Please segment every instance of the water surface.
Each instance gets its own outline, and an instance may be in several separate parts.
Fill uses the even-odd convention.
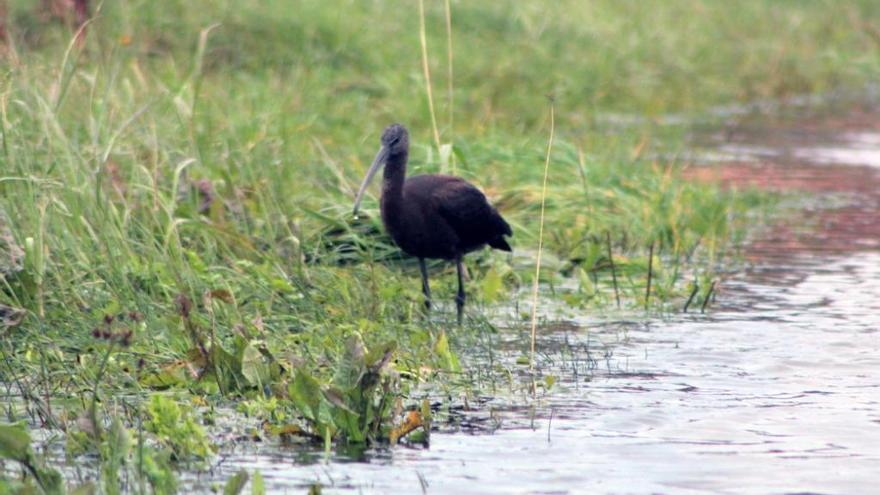
[[[742,127],[712,136],[702,165],[688,172],[697,180],[718,180],[730,187],[754,186],[808,192],[830,200],[821,208],[809,208],[755,239],[744,249],[749,268],[722,281],[716,306],[706,315],[679,314],[671,318],[641,322],[609,322],[580,317],[544,330],[539,337],[541,373],[559,378],[552,391],[521,407],[493,407],[491,400],[463,418],[483,427],[458,431],[446,427],[432,434],[430,448],[400,447],[353,456],[335,453],[328,461],[319,453],[266,446],[241,445],[226,453],[209,477],[216,479],[242,468],[260,471],[273,491],[296,493],[317,482],[325,493],[596,493],[635,494],[673,493],[876,494],[880,483],[880,131],[866,119],[853,123],[843,119],[825,124],[804,121],[795,126]],[[521,352],[521,335],[501,333],[495,358],[512,363]]]

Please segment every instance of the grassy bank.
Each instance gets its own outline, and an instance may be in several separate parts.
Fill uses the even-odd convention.
[[[187,403],[206,407],[236,399],[248,413],[266,418],[269,437],[283,432],[314,441],[364,442],[397,436],[401,408],[420,408],[418,383],[443,384],[460,366],[454,336],[493,329],[482,308],[506,303],[532,282],[550,98],[557,115],[547,200],[544,282],[574,281],[560,299],[575,307],[596,311],[615,306],[607,242],[610,238],[624,305],[640,311],[646,283],[648,246],[654,243],[654,310],[679,310],[695,277],[705,293],[720,253],[727,251],[763,198],[681,181],[673,152],[682,149],[685,128],[656,126],[652,119],[671,112],[695,116],[716,105],[860,87],[880,76],[875,1],[616,2],[451,2],[452,80],[449,73],[444,2],[428,2],[424,16],[437,130],[434,134],[421,57],[418,4],[387,2],[277,2],[196,0],[188,2],[106,2],[88,27],[83,43],[73,43],[71,30],[35,13],[32,2],[10,1],[11,36],[0,96],[3,137],[0,161],[0,306],[3,312],[1,380],[9,394],[24,396],[6,407],[9,418],[65,430],[66,448],[74,463],[84,453],[98,453],[104,486],[113,486],[116,472],[132,470],[154,487],[173,488],[162,467],[211,455]],[[366,203],[367,220],[355,221],[349,213],[355,187],[377,148],[382,127],[397,120],[412,131],[414,172],[452,171],[482,186],[514,227],[514,257],[484,252],[469,258],[471,308],[465,328],[448,332],[449,311],[424,319],[417,270],[381,234],[375,202]],[[452,270],[435,267],[435,298],[452,301]],[[147,476],[120,438],[127,436],[155,469]]]

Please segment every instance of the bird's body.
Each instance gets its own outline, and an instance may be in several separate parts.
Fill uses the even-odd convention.
[[[511,227],[490,204],[480,190],[461,178],[445,175],[419,175],[406,179],[406,168],[408,157],[408,133],[402,126],[395,124],[386,129],[382,137],[382,146],[359,191],[355,203],[355,213],[369,181],[381,165],[385,165],[380,209],[384,226],[396,244],[406,253],[419,258],[426,304],[430,309],[430,291],[424,259],[431,258],[455,261],[457,265],[459,288],[456,302],[460,322],[464,301],[462,256],[487,245],[500,250],[512,251],[504,237],[512,235]]]
[[[503,237],[512,234],[510,227],[488,202],[481,191],[461,178],[443,175],[418,175],[405,180],[401,195],[391,194],[383,189],[380,206],[384,226],[396,244],[406,253],[416,257],[442,259],[451,261],[488,244],[493,247],[507,251],[512,250]]]

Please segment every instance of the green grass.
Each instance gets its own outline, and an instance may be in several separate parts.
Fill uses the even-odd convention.
[[[9,236],[25,255],[1,266],[0,305],[26,310],[22,324],[4,329],[0,381],[29,390],[28,409],[38,411],[40,397],[51,396],[68,405],[58,415],[70,421],[87,405],[70,399],[90,390],[112,405],[116,390],[145,392],[161,384],[210,399],[295,395],[294,371],[327,387],[348,383],[345,393],[400,397],[406,405],[418,404],[407,392],[421,379],[443,384],[445,375],[424,370],[456,369],[459,360],[446,349],[447,310],[433,322],[423,319],[417,270],[394,250],[374,219],[358,225],[349,217],[353,193],[387,123],[404,122],[412,132],[412,172],[454,171],[484,188],[514,227],[515,257],[486,253],[469,256],[471,301],[492,305],[508,301],[532,279],[550,95],[555,100],[557,141],[551,161],[545,232],[545,283],[572,277],[579,289],[557,296],[572,306],[598,312],[614,305],[604,236],[611,234],[625,305],[641,308],[649,244],[656,242],[654,309],[680,309],[696,276],[706,288],[716,265],[766,198],[681,181],[678,162],[660,157],[682,149],[687,128],[655,126],[654,119],[671,112],[697,116],[716,105],[860,88],[880,76],[880,49],[866,20],[880,17],[880,5],[872,1],[738,1],[453,2],[454,100],[447,98],[444,3],[426,3],[427,43],[441,143],[454,145],[454,160],[444,164],[434,146],[421,64],[416,3],[385,2],[141,1],[104,3],[81,46],[71,43],[71,30],[36,15],[32,1],[10,1],[13,47],[0,84],[0,205],[8,218]],[[369,385],[339,378],[360,345],[380,354],[392,341],[399,384],[388,375]],[[354,424],[345,411],[317,417],[321,405],[290,400],[288,411],[306,416],[315,436],[326,436],[328,423],[340,428],[336,438],[381,437],[374,424]],[[438,265],[433,280],[436,299],[452,301],[454,275]],[[130,347],[95,340],[92,332],[106,330],[134,333]],[[471,305],[469,323],[454,336],[489,329],[480,305]],[[387,415],[387,404],[366,406],[361,396],[345,395],[342,400]],[[207,376],[195,382],[182,363],[208,368]],[[620,113],[643,118],[625,127],[611,123]],[[104,316],[130,312],[138,316],[104,324]],[[376,203],[368,200],[364,211],[376,219]],[[370,372],[377,354],[358,365]]]

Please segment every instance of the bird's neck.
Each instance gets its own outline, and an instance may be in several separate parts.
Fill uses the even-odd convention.
[[[401,200],[403,196],[403,186],[405,179],[408,153],[400,153],[389,157],[384,168],[382,198],[383,202],[396,202]]]

